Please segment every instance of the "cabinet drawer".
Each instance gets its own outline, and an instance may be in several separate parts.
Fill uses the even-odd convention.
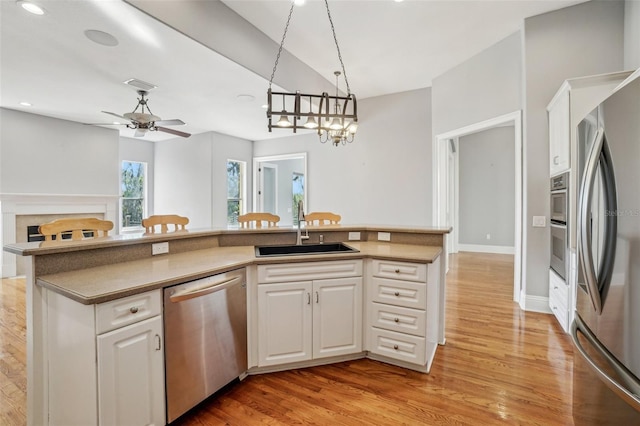
[[[554,272],[550,270],[549,291],[549,298],[552,299],[552,298],[557,300],[557,302],[563,304],[564,306],[568,306],[568,301],[569,287],[563,279]]]
[[[162,300],[161,289],[152,291],[127,297],[96,305],[96,334],[100,334],[109,331],[143,320],[160,314],[162,309]]]
[[[370,324],[371,326],[388,330],[410,334],[422,337],[426,337],[426,311],[378,303],[371,303]]]
[[[372,301],[382,303],[418,309],[426,309],[426,284],[406,281],[395,280],[373,277],[371,281],[372,286],[371,291],[372,297]]]
[[[422,264],[393,261],[374,259],[372,262],[372,275],[377,277],[422,282],[426,282],[427,276],[427,264]]]
[[[416,336],[371,327],[370,331],[371,335],[371,345],[370,352],[411,363],[422,365],[426,365],[426,343],[424,338]]]
[[[262,265],[258,265],[258,283],[276,283],[313,280],[362,276],[363,267],[361,259],[355,260],[333,261],[311,262],[293,263]]]

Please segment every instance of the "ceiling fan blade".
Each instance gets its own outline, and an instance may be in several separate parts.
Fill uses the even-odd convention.
[[[129,119],[121,115],[112,112],[104,111],[100,111],[107,114],[112,115],[125,120],[130,121]]]
[[[155,121],[155,125],[166,126],[186,125],[185,124],[182,120],[178,119],[171,119],[169,120],[161,120]]]
[[[191,134],[189,133],[178,131],[176,130],[163,127],[155,126],[155,129],[161,131],[179,136],[187,138],[191,136]]]
[[[136,130],[133,136],[136,137],[143,137],[145,136],[146,132],[145,130],[137,129]]]
[[[126,125],[126,123],[120,123],[116,124],[112,122],[110,123],[81,123],[85,125],[103,126],[107,126],[122,125]]]

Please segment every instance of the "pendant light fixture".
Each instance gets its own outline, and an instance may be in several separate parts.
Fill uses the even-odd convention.
[[[353,142],[358,125],[357,110],[357,103],[355,95],[351,93],[328,4],[328,0],[324,0],[336,48],[342,71],[335,71],[336,83],[336,96],[329,95],[326,91],[321,94],[303,94],[298,91],[294,93],[272,91],[272,85],[295,5],[297,0],[293,0],[275,62],[267,91],[267,106],[268,128],[270,133],[274,128],[285,128],[292,129],[295,134],[298,129],[312,129],[317,131],[320,141],[324,143],[330,140],[335,146]],[[347,96],[340,96],[338,83],[340,75],[344,76],[347,92]],[[273,97],[282,95],[282,111],[273,111]],[[281,115],[274,125],[271,118],[276,115]],[[303,100],[308,99],[308,106],[303,106]],[[287,104],[291,107],[294,109],[287,109]],[[303,117],[307,120],[302,124]]]

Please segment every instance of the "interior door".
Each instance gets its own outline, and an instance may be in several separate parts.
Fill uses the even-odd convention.
[[[261,163],[258,170],[259,182],[258,181],[259,187],[258,211],[271,213],[273,214],[277,214],[277,199],[278,177],[278,167],[276,164],[268,163]]]

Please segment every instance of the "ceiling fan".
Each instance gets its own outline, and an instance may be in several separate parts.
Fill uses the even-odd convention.
[[[138,103],[132,112],[121,115],[112,112],[102,111],[104,113],[123,119],[127,120],[131,123],[123,124],[128,128],[135,129],[134,137],[143,137],[149,131],[160,131],[187,138],[192,134],[164,127],[165,126],[186,125],[181,119],[162,120],[160,117],[153,115],[148,106],[148,101],[146,97],[149,92],[142,90],[136,91],[140,96]]]

